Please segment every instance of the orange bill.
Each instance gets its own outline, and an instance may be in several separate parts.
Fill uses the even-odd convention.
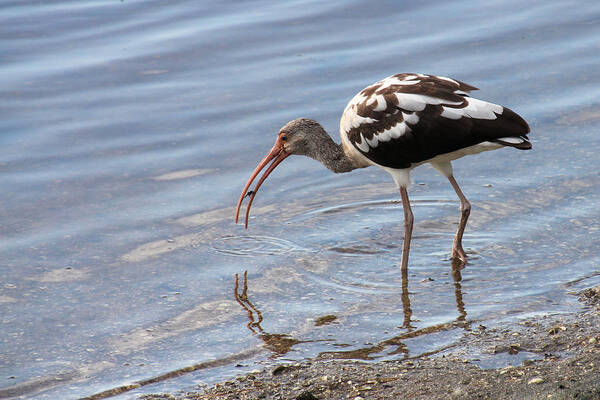
[[[245,228],[247,228],[250,209],[257,192],[262,184],[275,168],[286,158],[291,154],[286,152],[283,146],[283,143],[279,137],[271,150],[263,160],[259,164],[253,172],[246,184],[241,194],[236,208],[235,221],[238,222],[240,210],[244,198],[249,196],[250,198],[246,211],[245,218]],[[248,190],[254,180],[258,175],[270,162],[272,162],[264,172],[253,190],[249,191]]]

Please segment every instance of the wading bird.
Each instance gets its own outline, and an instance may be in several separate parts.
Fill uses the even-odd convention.
[[[471,208],[470,204],[453,177],[451,161],[464,156],[505,147],[527,150],[532,147],[528,139],[529,127],[525,120],[508,108],[471,97],[468,93],[478,88],[457,80],[431,75],[404,73],[388,77],[365,88],[350,100],[341,117],[340,126],[341,145],[336,144],[317,121],[301,118],[289,122],[280,129],[275,145],[254,171],[245,186],[238,202],[235,217],[237,223],[242,202],[245,197],[250,197],[246,212],[245,225],[247,229],[250,208],[260,186],[268,176],[284,159],[293,154],[308,156],[320,162],[336,174],[374,165],[382,168],[391,174],[400,191],[404,214],[404,237],[401,268],[407,268],[413,225],[413,216],[407,192],[410,180],[410,170],[427,162],[448,179],[459,198],[461,215],[451,254],[452,261],[464,266],[467,258],[462,246],[462,238]],[[247,191],[255,178],[270,163],[253,190]]]

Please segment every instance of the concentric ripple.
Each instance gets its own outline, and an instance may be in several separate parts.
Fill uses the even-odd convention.
[[[282,239],[266,236],[226,236],[212,241],[211,248],[218,252],[230,255],[241,256],[272,255],[282,254],[291,252],[302,251],[304,252],[308,250],[290,241]]]

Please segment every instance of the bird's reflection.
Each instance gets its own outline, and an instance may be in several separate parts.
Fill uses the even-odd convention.
[[[252,333],[257,335],[264,343],[266,348],[272,352],[274,357],[280,356],[289,352],[292,347],[297,344],[307,342],[298,340],[286,334],[273,334],[265,332],[261,325],[263,318],[262,314],[248,298],[248,286],[247,271],[244,271],[243,280],[243,287],[241,293],[239,293],[239,279],[238,274],[235,274],[234,299],[247,311],[249,321],[247,327]]]
[[[464,268],[460,266],[458,267],[453,267],[452,271],[452,275],[454,282],[455,291],[455,295],[457,310],[459,315],[456,320],[458,322],[464,322],[465,329],[469,330],[469,325],[466,321],[467,314],[465,308],[463,300],[462,287],[461,283],[462,279],[461,269]]]
[[[409,339],[440,332],[449,331],[460,328],[470,331],[470,321],[467,321],[467,314],[463,300],[461,267],[454,267],[451,274],[453,281],[456,306],[458,314],[457,318],[453,321],[417,329],[413,324],[412,316],[413,316],[410,299],[408,271],[401,268],[401,298],[403,317],[403,322],[401,328],[405,331],[401,334],[365,348],[343,351],[331,351],[319,353],[319,358],[355,359],[375,359],[378,353],[385,351],[388,356],[401,354],[403,359],[415,358],[435,354],[454,346],[453,344],[425,353],[411,356],[408,348],[404,342]],[[249,321],[246,326],[253,334],[258,336],[264,343],[266,348],[273,353],[272,358],[288,353],[295,344],[315,341],[301,341],[287,334],[276,334],[265,332],[261,325],[263,318],[261,311],[250,301],[248,294],[248,283],[247,270],[243,275],[243,282],[241,288],[239,276],[235,273],[234,298],[247,313]]]
[[[247,281],[247,271],[244,271],[244,279],[243,288],[241,294],[239,292],[239,279],[238,274],[235,274],[235,278],[234,295],[235,300],[247,311],[249,320],[247,326],[252,332],[256,334],[258,329],[262,334],[263,330],[260,324],[263,319],[262,314],[250,301],[247,294],[248,290]],[[256,320],[255,317],[255,313],[256,315]]]
[[[462,282],[461,266],[456,266],[452,268],[451,274],[454,284],[454,288],[455,300],[458,313],[458,316],[454,322],[455,324],[459,324],[468,330],[469,326],[466,322],[466,318],[467,314],[465,308],[463,298],[461,280]],[[404,317],[402,328],[406,329],[410,333],[414,328],[411,324],[412,312],[408,288],[408,269],[401,269],[402,277],[402,282],[401,286],[402,292],[401,297],[403,309]]]
[[[373,355],[379,353],[391,347],[397,347],[394,349],[385,353],[388,355],[403,354],[403,359],[415,358],[432,355],[443,351],[455,345],[452,344],[429,352],[411,356],[407,347],[403,342],[405,340],[429,334],[452,330],[458,327],[470,331],[470,322],[465,319],[467,315],[463,299],[461,282],[462,278],[461,273],[461,266],[454,266],[451,273],[454,283],[454,291],[458,317],[453,321],[426,327],[421,329],[417,329],[411,324],[412,312],[410,301],[410,294],[408,288],[408,270],[401,267],[402,279],[401,290],[402,288],[401,298],[404,316],[402,327],[406,332],[368,347],[346,351],[335,351],[323,352],[319,354],[319,358],[356,359],[363,359],[367,360],[377,358]]]

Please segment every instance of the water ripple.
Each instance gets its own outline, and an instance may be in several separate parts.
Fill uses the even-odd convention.
[[[212,242],[211,247],[215,251],[229,255],[242,256],[273,255],[282,254],[292,252],[305,252],[309,250],[287,240],[266,236],[257,236],[250,235],[246,236],[228,236],[216,239]]]

